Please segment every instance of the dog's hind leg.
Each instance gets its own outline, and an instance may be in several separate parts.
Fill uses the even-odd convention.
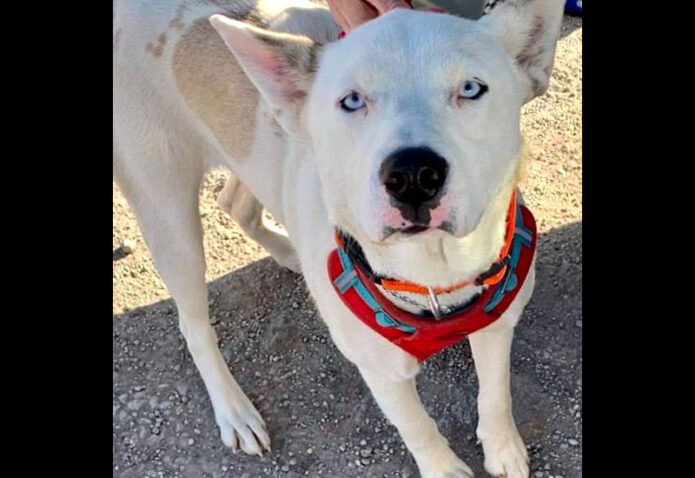
[[[360,371],[380,408],[393,425],[397,428],[403,440],[415,459],[421,474],[422,478],[473,478],[473,472],[466,463],[459,459],[449,446],[447,441],[440,433],[434,420],[428,415],[423,406],[418,395],[414,378],[397,381],[360,367]]]
[[[194,362],[208,391],[223,443],[236,451],[239,447],[247,453],[260,455],[263,449],[269,449],[270,441],[263,419],[232,376],[217,345],[217,336],[209,321],[207,286],[205,280],[205,264],[202,227],[198,207],[198,195],[203,171],[202,162],[195,158],[196,152],[182,153],[172,146],[172,140],[157,137],[149,141],[150,151],[139,145],[130,150],[130,163],[137,162],[137,166],[129,169],[127,163],[113,169],[117,182],[135,213],[144,238],[153,257],[155,267],[167,286],[178,308],[179,324]]]
[[[278,264],[297,273],[301,273],[298,257],[287,236],[264,221],[263,213],[264,207],[247,187],[232,174],[218,197],[218,205],[235,220],[248,236],[257,242],[268,251]]]

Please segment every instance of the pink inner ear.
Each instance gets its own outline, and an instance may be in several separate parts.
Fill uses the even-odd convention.
[[[252,70],[253,80],[258,83],[270,94],[284,97],[293,100],[301,99],[306,96],[305,92],[297,88],[294,81],[294,76],[281,56],[273,47],[254,37],[249,33],[240,31],[232,37],[227,38],[234,51],[243,58],[243,63]]]
[[[287,73],[285,65],[279,56],[269,48],[264,45],[258,47],[252,55],[250,59],[261,73],[269,75],[275,81],[281,82],[285,74]]]

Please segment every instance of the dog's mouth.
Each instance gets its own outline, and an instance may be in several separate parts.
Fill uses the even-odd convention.
[[[453,235],[455,232],[451,222],[446,221],[435,227],[428,224],[412,224],[398,228],[388,227],[384,227],[382,235],[382,241],[391,238],[403,237],[410,238],[417,236],[430,235],[444,232]]]
[[[418,225],[413,225],[399,231],[403,234],[408,235],[416,234],[428,230],[429,228],[428,226]]]

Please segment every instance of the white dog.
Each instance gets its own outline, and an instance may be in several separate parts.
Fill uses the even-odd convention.
[[[522,105],[547,89],[562,16],[562,0],[506,0],[477,22],[437,13],[395,10],[350,32],[338,41],[339,30],[326,7],[302,0],[220,1],[190,0],[116,0],[114,7],[114,176],[136,215],[157,268],[177,304],[181,331],[208,391],[224,445],[256,455],[271,446],[264,421],[228,370],[209,319],[198,193],[205,171],[222,164],[234,174],[220,195],[219,204],[282,265],[301,272],[338,349],[356,365],[385,415],[397,428],[424,477],[472,477],[471,469],[452,451],[421,403],[414,384],[420,360],[468,335],[479,381],[477,434],[485,451],[485,469],[494,476],[528,477],[528,454],[513,420],[510,393],[510,348],[514,327],[532,292],[535,237],[532,216],[514,200],[522,146],[518,123]],[[286,236],[263,222],[263,207],[286,227]]]

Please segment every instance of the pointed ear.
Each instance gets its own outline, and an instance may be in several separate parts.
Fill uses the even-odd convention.
[[[547,90],[553,65],[556,44],[560,34],[563,12],[564,0],[507,0],[503,2],[498,2],[489,14],[479,20],[479,23],[487,28],[496,36],[508,53],[516,62],[525,79],[525,103]]]
[[[209,21],[225,42],[250,80],[269,104],[278,116],[291,117],[298,114],[310,89],[316,69],[318,45],[307,37],[268,31],[231,19],[219,14],[210,16]],[[279,121],[285,126],[286,121]]]

